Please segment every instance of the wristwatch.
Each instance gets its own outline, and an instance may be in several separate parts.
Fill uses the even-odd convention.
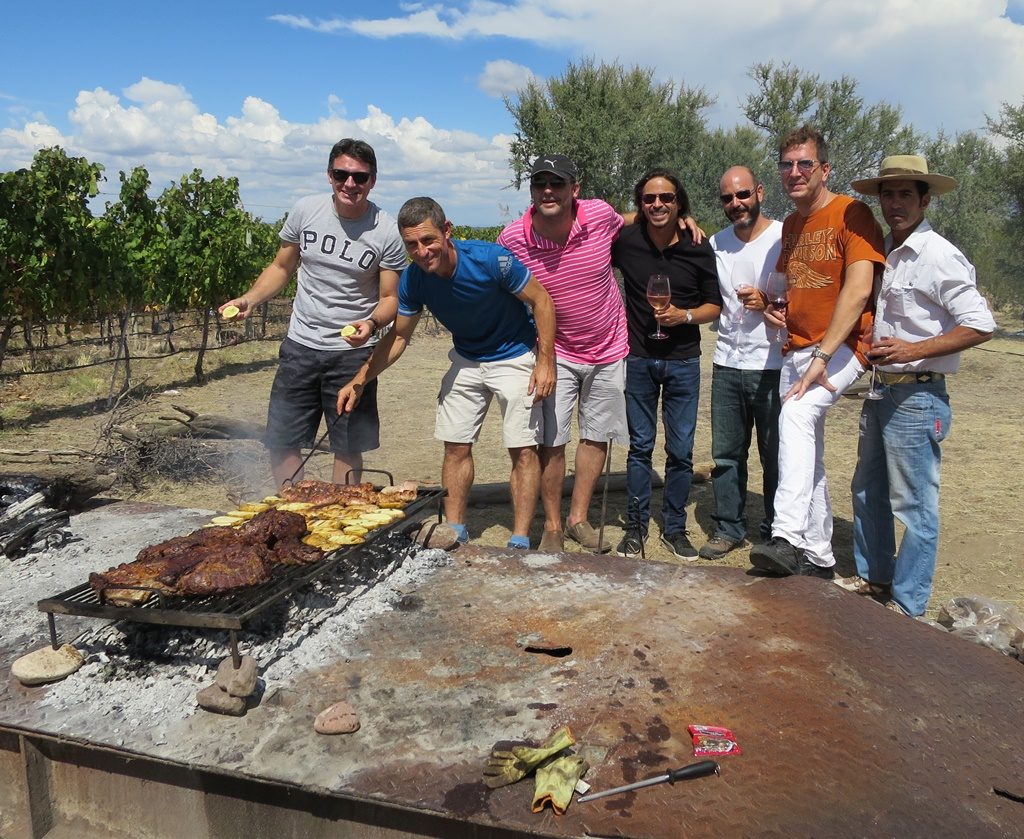
[[[380,325],[372,315],[366,318],[367,321],[372,324],[371,335],[375,335],[380,329]]]
[[[693,321],[692,311],[688,309],[686,311],[686,323],[690,325]]]
[[[811,353],[811,357],[814,358],[823,360],[827,364],[831,360],[832,354],[826,352],[821,349],[820,346],[815,346]]]

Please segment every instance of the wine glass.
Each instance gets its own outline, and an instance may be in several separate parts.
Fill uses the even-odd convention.
[[[877,366],[878,362],[873,358],[873,354],[870,350],[867,354],[869,362],[871,363],[871,376],[869,389],[865,394],[865,398],[871,400],[879,400],[883,398],[884,394],[883,390],[878,386],[879,384],[877,377]],[[889,337],[887,327],[876,319],[874,323],[872,346],[879,341],[885,338]]]
[[[769,305],[784,317],[788,306],[788,296],[789,286],[788,277],[785,272],[769,272],[766,284],[766,291]],[[782,342],[782,332],[785,327],[779,327],[774,338],[774,342]]]
[[[753,262],[745,261],[739,261],[734,264],[731,274],[732,287],[736,293],[738,309],[734,312],[732,319],[733,323],[741,323],[747,313],[743,301],[739,296],[738,292],[743,289],[750,289],[755,286],[756,278],[756,270]]]
[[[646,292],[647,299],[656,313],[665,309],[669,306],[671,299],[670,277],[663,274],[654,274],[649,277]],[[649,338],[660,340],[666,339],[668,335],[661,330],[661,324],[656,319],[656,332],[648,334]]]

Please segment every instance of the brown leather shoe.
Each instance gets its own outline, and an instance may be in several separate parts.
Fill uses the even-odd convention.
[[[592,552],[599,553],[606,553],[611,550],[611,543],[604,541],[599,541],[598,532],[585,520],[574,525],[567,527],[565,533],[584,548]]]
[[[564,536],[562,530],[550,530],[544,529],[542,537],[539,546],[540,553],[559,553],[564,552]]]

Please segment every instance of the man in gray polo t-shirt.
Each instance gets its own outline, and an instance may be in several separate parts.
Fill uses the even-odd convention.
[[[296,294],[288,333],[281,347],[280,363],[270,396],[265,444],[269,450],[273,475],[278,487],[294,475],[300,466],[302,448],[312,446],[322,418],[327,419],[334,458],[333,481],[341,483],[351,470],[353,480],[359,480],[363,453],[380,446],[375,388],[364,393],[358,410],[335,421],[337,391],[354,375],[372,351],[378,329],[391,323],[396,315],[398,274],[406,264],[405,251],[394,219],[367,198],[377,179],[375,151],[363,140],[343,139],[331,149],[327,174],[333,192],[304,198],[295,205],[281,231],[282,244],[276,256],[245,294],[224,304],[236,306],[242,319],[252,313],[259,304],[279,294],[298,269]],[[349,324],[355,329],[344,337],[340,331]]]

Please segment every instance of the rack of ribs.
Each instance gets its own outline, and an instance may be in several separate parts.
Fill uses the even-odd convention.
[[[89,584],[98,596],[118,605],[134,605],[145,602],[155,592],[171,595],[199,595],[221,593],[240,587],[255,585],[269,580],[273,565],[294,565],[315,562],[324,556],[321,551],[299,541],[306,533],[306,520],[295,512],[268,510],[254,517],[242,527],[208,527],[142,549],[135,560],[104,572],[89,574]]]

